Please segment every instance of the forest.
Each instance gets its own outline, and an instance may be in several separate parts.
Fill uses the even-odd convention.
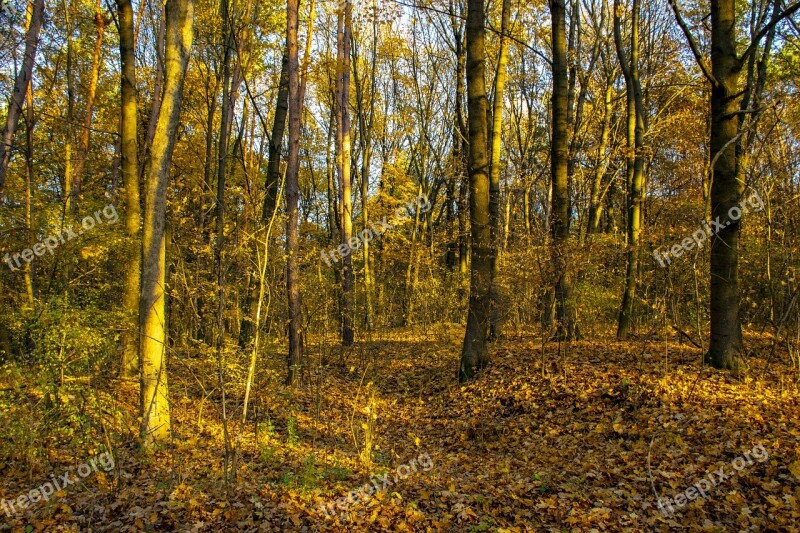
[[[800,1],[782,0],[0,0],[0,531],[180,531],[401,532],[800,531]]]

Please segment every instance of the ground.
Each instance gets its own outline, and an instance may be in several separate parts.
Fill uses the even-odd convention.
[[[461,388],[455,381],[461,331],[453,326],[424,333],[405,331],[377,335],[342,355],[335,349],[309,343],[310,352],[325,354],[323,365],[305,374],[305,385],[292,391],[281,384],[283,362],[277,345],[261,368],[241,441],[236,482],[223,483],[224,443],[214,365],[201,358],[173,358],[170,363],[174,443],[145,456],[133,445],[136,384],[65,383],[56,402],[37,387],[12,379],[20,371],[3,370],[1,422],[10,433],[15,453],[5,452],[1,498],[10,500],[95,457],[111,443],[116,463],[107,473],[99,469],[49,498],[12,515],[0,510],[0,530],[183,531],[670,531],[800,531],[800,434],[797,377],[769,338],[748,334],[748,374],[737,377],[702,366],[702,351],[673,339],[618,342],[612,340],[543,345],[539,336],[514,337],[492,347],[492,365],[472,383]],[[230,371],[226,388],[228,429],[234,447],[240,432],[243,370]],[[28,433],[14,428],[34,410],[47,412]],[[245,368],[245,359],[225,362],[231,368]]]

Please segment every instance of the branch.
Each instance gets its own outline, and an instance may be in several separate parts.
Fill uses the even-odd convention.
[[[429,11],[440,14],[460,20],[466,20],[466,17],[445,11],[434,7],[421,5],[417,4],[415,0],[414,3],[407,3],[400,0],[389,0],[394,3],[401,6],[422,10]],[[510,35],[506,34],[505,37],[532,52],[552,67],[552,61],[540,51],[523,41]],[[489,21],[486,28],[497,35],[501,35],[501,32],[492,25]]]
[[[681,13],[678,4],[678,0],[668,0],[669,3],[676,17],[676,19],[679,25],[686,37],[697,62],[702,71],[705,76],[714,87],[718,87],[719,83],[714,76],[710,68],[699,49],[699,47]]]
[[[792,15],[800,9],[800,2],[797,2],[783,11],[774,15],[772,19],[753,39],[751,43],[740,59],[742,63],[746,62],[750,55],[757,50],[761,40],[779,23],[784,19]]]

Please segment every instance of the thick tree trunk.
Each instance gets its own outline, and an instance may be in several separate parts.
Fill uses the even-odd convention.
[[[711,168],[712,178],[711,199],[713,220],[718,220],[726,227],[712,236],[710,273],[711,277],[711,330],[709,352],[709,360],[716,368],[737,369],[740,363],[742,348],[742,334],[739,313],[738,263],[738,245],[741,228],[741,220],[731,220],[731,208],[737,207],[744,191],[744,183],[737,180],[739,173],[739,163],[736,150],[736,139],[739,133],[739,120],[736,96],[739,91],[739,76],[742,65],[737,53],[736,42],[736,6],[734,0],[711,0],[712,39],[711,48],[712,73],[717,82],[712,88],[711,109],[711,160],[717,163]]]
[[[0,195],[2,193],[18,126],[23,104],[31,81],[40,32],[44,15],[44,0],[34,0],[30,22],[27,30],[23,63],[15,79],[14,88],[10,99],[7,118],[0,139]]]
[[[138,160],[137,119],[137,97],[135,72],[134,25],[132,4],[131,0],[117,0],[119,27],[121,74],[121,115],[120,126],[121,142],[120,147],[122,176],[125,192],[125,206],[126,264],[123,299],[123,311],[125,318],[121,335],[122,352],[121,375],[125,377],[133,377],[137,375],[138,365],[138,339],[136,334],[138,322],[137,306],[140,292],[141,272],[141,249],[140,234],[141,217]]]
[[[468,317],[458,376],[460,382],[465,382],[473,378],[476,372],[486,367],[489,361],[487,350],[487,332],[489,324],[489,294],[491,286],[493,250],[489,212],[489,164],[487,118],[487,102],[485,76],[485,8],[483,0],[468,0],[467,31],[467,77],[469,144],[469,196],[472,243],[472,258]]]
[[[287,227],[286,251],[288,256],[286,270],[289,323],[289,343],[287,384],[294,385],[299,380],[302,362],[302,313],[298,257],[299,253],[299,215],[298,210],[299,188],[298,178],[299,170],[299,145],[301,130],[301,120],[302,104],[300,100],[298,46],[298,16],[299,0],[288,0],[287,21],[288,85],[289,143],[287,157],[286,185]]]
[[[166,24],[165,77],[164,91],[150,152],[150,160],[147,172],[147,185],[143,237],[143,254],[142,292],[140,303],[141,329],[141,410],[142,418],[141,435],[144,446],[150,448],[154,443],[168,441],[171,437],[170,411],[168,393],[167,366],[166,297],[165,293],[166,271],[165,237],[166,215],[166,194],[182,99],[184,82],[193,38],[193,0],[167,0],[165,7]]]
[[[551,168],[552,180],[552,208],[550,225],[552,256],[555,279],[553,294],[555,300],[557,324],[556,340],[573,340],[578,336],[576,311],[572,297],[572,287],[568,261],[568,248],[570,219],[568,163],[569,156],[568,141],[568,66],[566,34],[566,12],[564,0],[551,0],[550,4],[552,20],[553,66],[552,124]]]

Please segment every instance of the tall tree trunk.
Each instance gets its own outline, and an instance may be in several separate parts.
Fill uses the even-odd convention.
[[[33,104],[33,92],[32,83],[27,86],[26,101],[26,119],[25,172],[25,204],[24,221],[26,238],[29,249],[33,249],[35,244],[35,232],[33,228],[32,208],[33,194],[33,177],[34,173],[33,162],[33,132],[35,125],[35,118]],[[34,283],[34,265],[30,262],[24,262],[24,279],[28,301],[32,309],[35,304],[36,290]],[[29,9],[27,13],[27,26],[30,27],[32,14]]]
[[[550,225],[551,239],[551,250],[555,279],[553,292],[556,308],[557,327],[556,340],[572,340],[578,337],[575,305],[572,299],[572,287],[568,261],[568,249],[570,217],[568,162],[569,157],[568,140],[568,65],[566,31],[566,12],[564,0],[551,0],[553,62],[551,174],[552,178],[552,205]]]
[[[73,2],[65,1],[66,23],[67,29],[66,58],[65,73],[67,89],[67,110],[65,130],[66,134],[64,149],[65,165],[63,181],[63,199],[64,203],[62,217],[62,226],[66,224],[66,217],[72,204],[74,192],[72,187],[73,165],[74,117],[75,95],[73,66],[74,60],[74,40],[73,36],[75,29]]]
[[[24,58],[21,68],[17,74],[10,100],[6,122],[0,136],[0,195],[2,193],[18,126],[23,104],[31,81],[40,32],[44,15],[44,0],[33,0],[31,17],[26,34]]]
[[[280,169],[281,152],[288,108],[288,55],[283,55],[274,119],[268,150],[267,174],[265,185],[265,196],[262,215],[262,223],[268,222],[276,206],[278,188],[281,180]]]
[[[361,216],[363,228],[368,228],[369,220],[369,180],[372,154],[373,122],[375,103],[376,78],[378,46],[378,28],[379,22],[377,16],[372,22],[372,47],[369,77],[369,103],[365,104],[364,80],[358,76],[358,58],[354,52],[354,76],[356,92],[356,100],[359,128],[359,138],[361,161],[360,189],[361,195]],[[369,243],[369,239],[364,239],[362,243],[364,262],[364,282],[365,310],[364,325],[369,332],[373,329],[373,278]]]
[[[166,194],[182,99],[184,82],[193,38],[193,0],[167,0],[165,5],[166,33],[164,91],[151,148],[148,170],[143,237],[143,254],[142,291],[140,303],[141,333],[140,337],[142,442],[149,449],[154,443],[168,441],[171,437],[171,430],[166,363],[167,359],[166,302],[165,290],[166,274],[165,234],[166,218]]]
[[[476,372],[486,367],[489,362],[486,339],[489,322],[489,293],[491,288],[493,249],[489,211],[490,184],[489,179],[489,152],[487,124],[487,103],[485,73],[485,21],[484,0],[468,0],[467,31],[467,77],[469,144],[469,198],[472,241],[472,260],[468,317],[458,376],[460,382],[465,382],[473,378]]]
[[[217,183],[216,188],[216,240],[214,251],[217,293],[216,334],[215,344],[218,367],[218,383],[221,393],[221,407],[225,455],[224,456],[224,478],[228,479],[230,462],[232,458],[230,441],[227,424],[226,397],[224,376],[225,362],[225,283],[223,260],[223,254],[225,243],[225,189],[234,101],[232,94],[232,80],[231,63],[234,50],[233,16],[230,10],[231,0],[221,0],[221,6],[223,57],[221,116],[218,143]]]
[[[127,377],[135,377],[138,367],[137,308],[140,291],[141,273],[141,249],[140,235],[141,215],[138,162],[137,99],[135,69],[134,24],[132,0],[117,0],[119,27],[121,83],[121,118],[120,123],[121,145],[121,170],[125,194],[125,205],[126,264],[123,299],[123,312],[125,316],[121,337],[122,348],[121,375]]]
[[[743,66],[758,49],[761,39],[768,36],[779,22],[800,10],[800,2],[793,3],[790,7],[782,11],[775,10],[771,19],[752,40],[746,51],[740,57],[737,50],[737,25],[736,2],[732,0],[711,0],[711,67],[707,63],[681,14],[679,5],[674,0],[669,1],[679,25],[687,38],[698,65],[712,86],[710,113],[711,129],[710,171],[712,184],[710,197],[712,218],[724,228],[713,233],[711,243],[710,345],[707,359],[717,368],[736,370],[740,367],[743,347],[742,331],[739,312],[738,265],[738,243],[741,230],[743,210],[739,205],[746,185],[740,180],[741,110],[736,97],[748,93],[739,91],[739,79]],[[738,217],[731,216],[738,211]]]
[[[628,146],[627,161],[628,168],[627,233],[627,267],[625,288],[618,320],[617,338],[623,339],[631,334],[633,327],[633,314],[639,267],[639,256],[644,177],[644,160],[643,147],[645,124],[645,112],[639,74],[639,30],[640,0],[633,0],[631,23],[631,51],[630,62],[626,56],[622,39],[621,28],[622,7],[619,0],[615,0],[614,34],[617,53],[626,82],[627,108],[627,142]]]
[[[350,250],[350,240],[352,236],[352,197],[351,174],[351,135],[349,105],[350,97],[350,45],[352,22],[352,4],[350,0],[345,0],[344,9],[339,13],[337,27],[337,66],[336,89],[337,145],[337,168],[339,180],[339,198],[341,214],[341,243]],[[346,253],[342,260],[342,300],[341,323],[341,341],[344,346],[352,345],[354,338],[353,327],[354,305],[354,276],[351,253]]]
[[[288,96],[289,130],[289,143],[287,157],[286,184],[287,228],[286,250],[287,254],[286,276],[289,322],[288,326],[289,332],[288,370],[287,383],[293,386],[299,380],[302,367],[302,324],[300,283],[298,257],[299,253],[299,214],[298,209],[299,187],[299,145],[301,130],[301,121],[302,103],[300,99],[298,46],[298,18],[299,0],[288,0],[287,5]]]
[[[603,211],[603,201],[607,188],[603,189],[603,182],[609,167],[610,157],[607,153],[610,140],[611,126],[611,121],[613,110],[613,97],[614,91],[613,74],[606,76],[606,86],[600,138],[600,142],[597,149],[595,174],[592,184],[587,226],[587,235],[592,235],[600,232],[600,223]]]
[[[503,103],[508,57],[508,34],[510,23],[511,9],[510,0],[503,0],[502,8],[499,53],[494,88],[491,161],[490,172],[489,212],[494,252],[492,256],[492,281],[493,287],[490,304],[491,306],[489,340],[495,340],[502,336],[500,314],[497,309],[499,294],[499,288],[495,285],[499,272],[499,255],[501,238],[500,195],[501,156],[502,140]]]
[[[93,110],[101,66],[101,55],[105,26],[105,22],[99,0],[95,0],[95,19],[96,37],[92,65],[89,77],[89,85],[86,98],[86,113],[83,127],[79,136],[75,164],[72,177],[72,189],[76,200],[82,193],[83,175],[86,158],[88,154],[93,117]],[[73,209],[77,208],[77,201],[73,203]]]
[[[731,220],[730,210],[738,205],[743,194],[745,184],[736,180],[739,176],[739,163],[736,144],[736,139],[739,133],[739,120],[736,96],[739,91],[739,76],[742,65],[737,53],[736,36],[736,4],[734,0],[711,0],[712,39],[711,48],[712,74],[718,83],[712,87],[711,108],[711,160],[717,163],[711,167],[712,179],[711,196],[712,218],[721,222],[726,227],[712,236],[710,273],[711,279],[711,292],[710,297],[711,315],[709,359],[716,368],[737,369],[740,363],[742,348],[742,334],[739,311],[738,262],[738,246],[741,229],[741,220]]]

